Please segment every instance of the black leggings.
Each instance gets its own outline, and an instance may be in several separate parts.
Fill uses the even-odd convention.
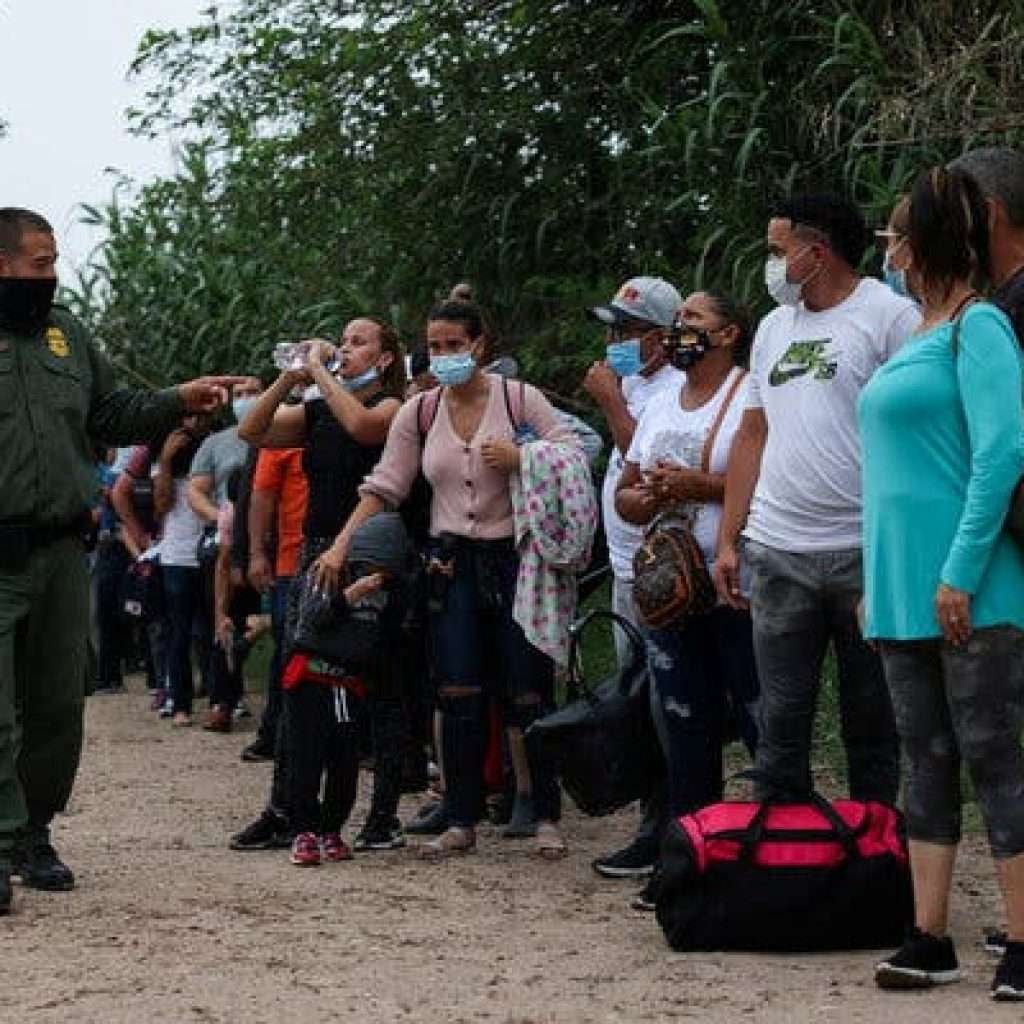
[[[908,768],[906,787],[906,815],[910,839],[946,845],[957,844],[961,835],[960,764],[965,761],[983,813],[993,857],[1005,858],[1024,853],[1024,760],[1020,739],[1024,721],[1024,631],[1010,626],[975,630],[966,646],[957,649],[939,639],[901,642],[887,641],[882,644],[882,657]]]

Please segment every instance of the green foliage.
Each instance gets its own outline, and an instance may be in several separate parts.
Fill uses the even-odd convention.
[[[529,377],[571,395],[604,339],[582,312],[633,273],[662,273],[684,290],[713,284],[762,307],[762,232],[773,203],[793,189],[844,190],[880,221],[919,168],[978,144],[1016,142],[1024,124],[1024,2],[792,0],[629,0],[492,0],[474,5],[441,0],[245,0],[223,12],[212,6],[192,30],[147,33],[133,68],[149,84],[144,108],[133,115],[135,131],[184,137],[178,172],[131,197],[125,182],[106,206],[83,215],[105,225],[110,241],[83,272],[75,298],[119,363],[160,382],[203,370],[259,367],[275,339],[337,331],[345,318],[367,311],[390,317],[414,341],[429,306],[457,280],[471,280],[505,347],[516,351]]]

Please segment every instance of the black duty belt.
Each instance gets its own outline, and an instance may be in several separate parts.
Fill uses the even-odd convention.
[[[0,521],[0,569],[16,570],[23,568],[32,552],[67,537],[83,535],[88,526],[87,518],[83,517],[71,523],[57,524],[35,524],[22,521]]]

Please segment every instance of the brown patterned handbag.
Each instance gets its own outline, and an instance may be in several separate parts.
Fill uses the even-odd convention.
[[[706,613],[714,607],[717,597],[701,547],[694,535],[692,514],[676,509],[669,509],[654,520],[646,530],[643,542],[634,554],[633,598],[642,624],[653,629],[663,629],[680,623],[689,616]],[[745,374],[741,371],[735,378],[721,405],[703,446],[700,471],[709,473],[712,449],[724,417]]]

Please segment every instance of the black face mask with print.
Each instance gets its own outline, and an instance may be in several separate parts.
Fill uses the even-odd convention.
[[[678,332],[673,332],[666,341],[665,345],[668,359],[672,366],[681,371],[685,371],[701,360],[712,347],[709,334],[704,331],[685,328]]]
[[[56,278],[28,278],[0,277],[0,326],[17,333],[34,334],[46,325],[51,311],[57,283]]]

